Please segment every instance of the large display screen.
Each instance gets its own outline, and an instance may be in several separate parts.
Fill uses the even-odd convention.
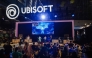
[[[40,22],[36,23],[32,23],[32,34],[54,34],[54,23],[52,22]]]
[[[22,34],[23,36],[23,38],[25,38],[29,35],[32,39],[33,42],[37,42],[39,36],[43,38],[46,36],[46,37],[50,37],[48,36],[52,35],[53,39],[58,39],[58,37],[62,37],[62,38],[67,34],[70,36],[68,37],[73,37],[73,29],[74,31],[72,24],[72,22],[30,22],[32,23],[26,22],[28,23],[19,23],[16,30],[17,30],[16,34],[17,32],[17,35]]]

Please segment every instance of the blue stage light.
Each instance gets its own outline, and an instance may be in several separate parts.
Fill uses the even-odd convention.
[[[27,17],[24,18],[27,19]]]
[[[41,29],[42,30],[44,30],[43,26]]]
[[[72,18],[73,17],[76,15],[72,14]]]
[[[53,16],[56,17],[57,17],[57,15]]]
[[[46,16],[45,15],[41,15],[41,19],[44,20],[46,19]]]

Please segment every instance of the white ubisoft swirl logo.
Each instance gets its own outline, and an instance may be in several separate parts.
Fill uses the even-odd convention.
[[[6,14],[9,19],[16,19],[18,17],[20,12],[19,7],[15,4],[11,4],[7,6],[9,7],[6,8]]]

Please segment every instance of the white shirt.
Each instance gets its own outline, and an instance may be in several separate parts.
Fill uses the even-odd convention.
[[[44,37],[44,40],[46,40],[46,37]]]
[[[22,39],[22,37],[19,38]]]
[[[38,41],[41,42],[41,37],[40,38],[39,36]]]
[[[29,40],[30,38],[28,35],[27,39]]]

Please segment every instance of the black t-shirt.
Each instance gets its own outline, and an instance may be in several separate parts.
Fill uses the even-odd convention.
[[[6,53],[8,53],[12,52],[12,46],[10,45],[5,45],[4,48]]]
[[[73,47],[73,43],[71,43],[70,42],[69,47]]]
[[[32,44],[32,48],[34,51],[36,46],[34,44],[33,46]]]

